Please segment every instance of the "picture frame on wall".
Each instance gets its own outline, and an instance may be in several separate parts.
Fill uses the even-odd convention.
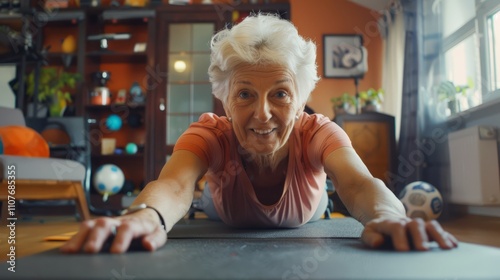
[[[323,55],[324,60],[323,67],[323,74],[324,78],[362,78],[368,69],[367,60],[367,53],[366,49],[363,45],[363,38],[361,34],[325,34],[323,37]]]

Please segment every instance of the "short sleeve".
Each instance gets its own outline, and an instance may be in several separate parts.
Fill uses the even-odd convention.
[[[319,114],[315,114],[308,117],[304,117],[303,124],[303,145],[304,149],[303,151],[307,156],[311,165],[317,169],[322,169],[324,161],[330,153],[342,147],[353,147],[348,136],[342,128],[324,116]]]
[[[209,166],[221,165],[223,159],[224,147],[228,147],[229,138],[231,128],[230,124],[225,117],[219,117],[212,113],[206,113],[201,115],[198,121],[191,124],[187,130],[179,137],[174,147],[174,152],[180,150],[187,150],[195,154]]]

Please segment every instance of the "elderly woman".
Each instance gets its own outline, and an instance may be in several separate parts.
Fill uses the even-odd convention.
[[[316,47],[313,43],[302,38],[291,23],[270,15],[251,16],[231,29],[223,30],[214,36],[211,43],[212,53],[209,74],[215,96],[222,101],[227,116],[217,116],[207,112],[179,138],[171,157],[164,167],[158,179],[149,183],[140,194],[127,214],[116,218],[104,217],[84,222],[78,233],[60,249],[64,252],[98,252],[110,234],[117,234],[109,251],[116,253],[126,252],[132,239],[140,239],[144,248],[154,250],[164,245],[174,224],[186,215],[193,200],[194,185],[206,174],[210,199],[204,205],[208,212],[230,225],[240,227],[298,227],[319,217],[326,207],[325,184],[327,175],[331,178],[339,195],[352,215],[365,226],[361,239],[367,245],[375,248],[381,246],[387,238],[391,239],[395,249],[403,251],[411,249],[410,243],[416,250],[427,250],[429,241],[436,241],[442,249],[457,247],[457,241],[452,235],[444,231],[436,221],[426,222],[422,220],[406,218],[403,206],[382,181],[372,176],[356,153],[343,130],[324,116],[318,114],[310,115],[303,112],[306,102],[318,79],[316,69]]]

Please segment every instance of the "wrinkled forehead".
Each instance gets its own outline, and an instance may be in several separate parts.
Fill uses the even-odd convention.
[[[230,78],[231,84],[248,84],[257,79],[258,80],[264,79],[270,81],[274,83],[289,84],[295,89],[295,77],[292,72],[287,68],[281,65],[273,64],[248,64],[240,64],[234,68],[231,74]]]

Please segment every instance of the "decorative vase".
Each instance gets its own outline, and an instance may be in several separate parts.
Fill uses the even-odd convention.
[[[458,99],[455,99],[448,101],[448,107],[450,110],[450,114],[455,114],[461,111],[461,107],[460,103]]]
[[[38,118],[43,118],[47,116],[48,114],[48,109],[46,105],[44,104],[38,103],[37,106],[38,108],[35,109],[35,103],[31,103],[30,101],[27,106],[27,116]]]
[[[334,106],[333,110],[334,110],[335,115],[345,114],[349,113],[350,105],[346,103],[345,103],[340,106]]]
[[[367,101],[363,107],[362,106],[361,111],[362,113],[373,112],[379,112],[381,107],[380,103],[371,101]]]
[[[67,104],[66,100],[58,98],[54,98],[52,102],[50,103],[49,108],[49,116],[54,117],[62,117],[66,108]]]

